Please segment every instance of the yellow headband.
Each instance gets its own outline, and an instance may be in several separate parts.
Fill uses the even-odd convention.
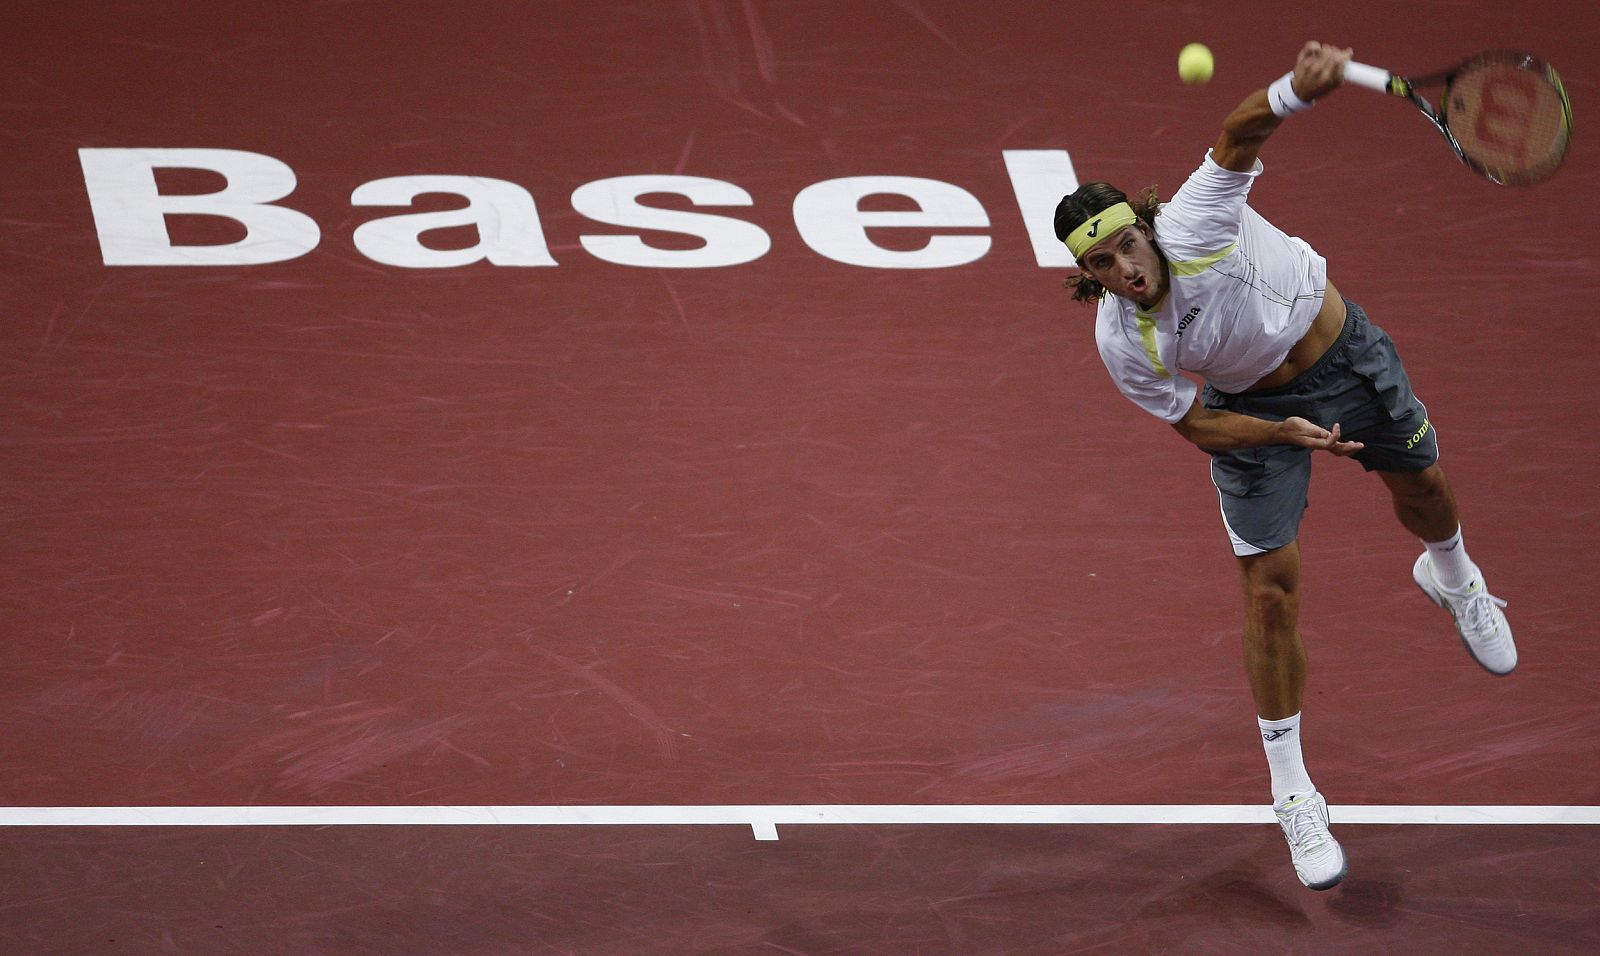
[[[1128,203],[1122,202],[1109,207],[1092,217],[1070,233],[1064,243],[1078,260],[1094,246],[1123,228],[1137,222],[1138,218]]]

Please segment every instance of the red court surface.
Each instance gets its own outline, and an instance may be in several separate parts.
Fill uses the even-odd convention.
[[[1383,488],[1349,461],[1319,460],[1304,528],[1307,763],[1334,807],[1600,807],[1596,505],[1600,172],[1588,114],[1600,97],[1600,11],[1572,0],[1515,9],[1478,0],[1327,4],[811,2],[288,3],[270,6],[71,2],[29,8],[4,37],[0,183],[0,663],[0,822],[11,807],[1264,805],[1270,794],[1240,656],[1236,575],[1202,455],[1116,393],[1094,349],[1091,319],[1031,243],[1006,153],[1069,158],[1079,178],[1175,190],[1241,97],[1284,72],[1305,38],[1353,45],[1360,60],[1420,74],[1485,47],[1529,48],[1559,66],[1574,102],[1578,135],[1565,169],[1544,187],[1503,190],[1463,171],[1411,107],[1351,88],[1287,123],[1267,145],[1251,204],[1329,258],[1331,279],[1393,335],[1437,429],[1473,553],[1508,606],[1523,660],[1511,678],[1484,675],[1408,577],[1418,545],[1393,520]],[[1274,825],[782,825],[775,843],[739,826],[0,826],[0,953],[509,954],[1559,953],[1600,951],[1600,825],[1341,825],[1351,876],[1324,895],[1300,888]],[[111,223],[135,221],[139,181],[91,172],[136,150],[227,150],[270,180],[268,156],[293,174],[271,203],[299,212],[300,232],[273,246],[232,218],[171,212],[169,255],[234,244],[257,264],[128,264]],[[841,229],[825,184],[855,177],[911,177],[943,184],[942,224]],[[619,202],[603,183],[627,176],[700,177],[708,199],[654,192],[642,204],[724,222],[704,243]],[[168,167],[153,172],[161,197],[212,193],[247,177]],[[1176,50],[1197,39],[1218,53],[1210,85],[1177,82]],[[411,202],[365,183],[456,176]],[[915,200],[877,194],[862,209],[914,214]],[[399,216],[441,216],[406,249]],[[696,265],[698,245],[744,261]],[[904,266],[960,247],[967,261]]]

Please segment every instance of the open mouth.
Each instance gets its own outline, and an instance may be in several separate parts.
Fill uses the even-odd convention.
[[[1129,289],[1135,293],[1141,295],[1148,290],[1148,281],[1146,277],[1141,275],[1135,278],[1129,282]]]

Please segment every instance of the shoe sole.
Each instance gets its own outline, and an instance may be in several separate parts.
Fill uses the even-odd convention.
[[[1516,666],[1514,661],[1510,669],[1503,671],[1498,671],[1490,667],[1481,659],[1457,626],[1459,639],[1471,658],[1487,672],[1498,677],[1508,676],[1514,671]],[[1413,581],[1431,602],[1442,609],[1449,610],[1444,603],[1443,598],[1432,589],[1420,578],[1418,573],[1421,563],[1420,559],[1413,569]],[[1455,617],[1452,611],[1452,623],[1455,624]]]
[[[1330,879],[1321,883],[1305,883],[1308,888],[1315,891],[1325,891],[1332,888],[1340,883],[1346,875],[1348,870],[1348,856],[1340,844],[1342,863],[1340,871]]]

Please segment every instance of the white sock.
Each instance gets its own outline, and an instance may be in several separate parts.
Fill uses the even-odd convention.
[[[1257,717],[1269,766],[1274,804],[1281,805],[1293,797],[1310,793],[1315,789],[1303,762],[1299,727],[1302,714],[1297,713],[1290,717],[1277,720],[1269,720]]]
[[[1435,578],[1440,585],[1451,591],[1460,591],[1471,583],[1477,575],[1477,568],[1468,557],[1459,525],[1457,532],[1449,539],[1438,542],[1423,542],[1429,555]]]

